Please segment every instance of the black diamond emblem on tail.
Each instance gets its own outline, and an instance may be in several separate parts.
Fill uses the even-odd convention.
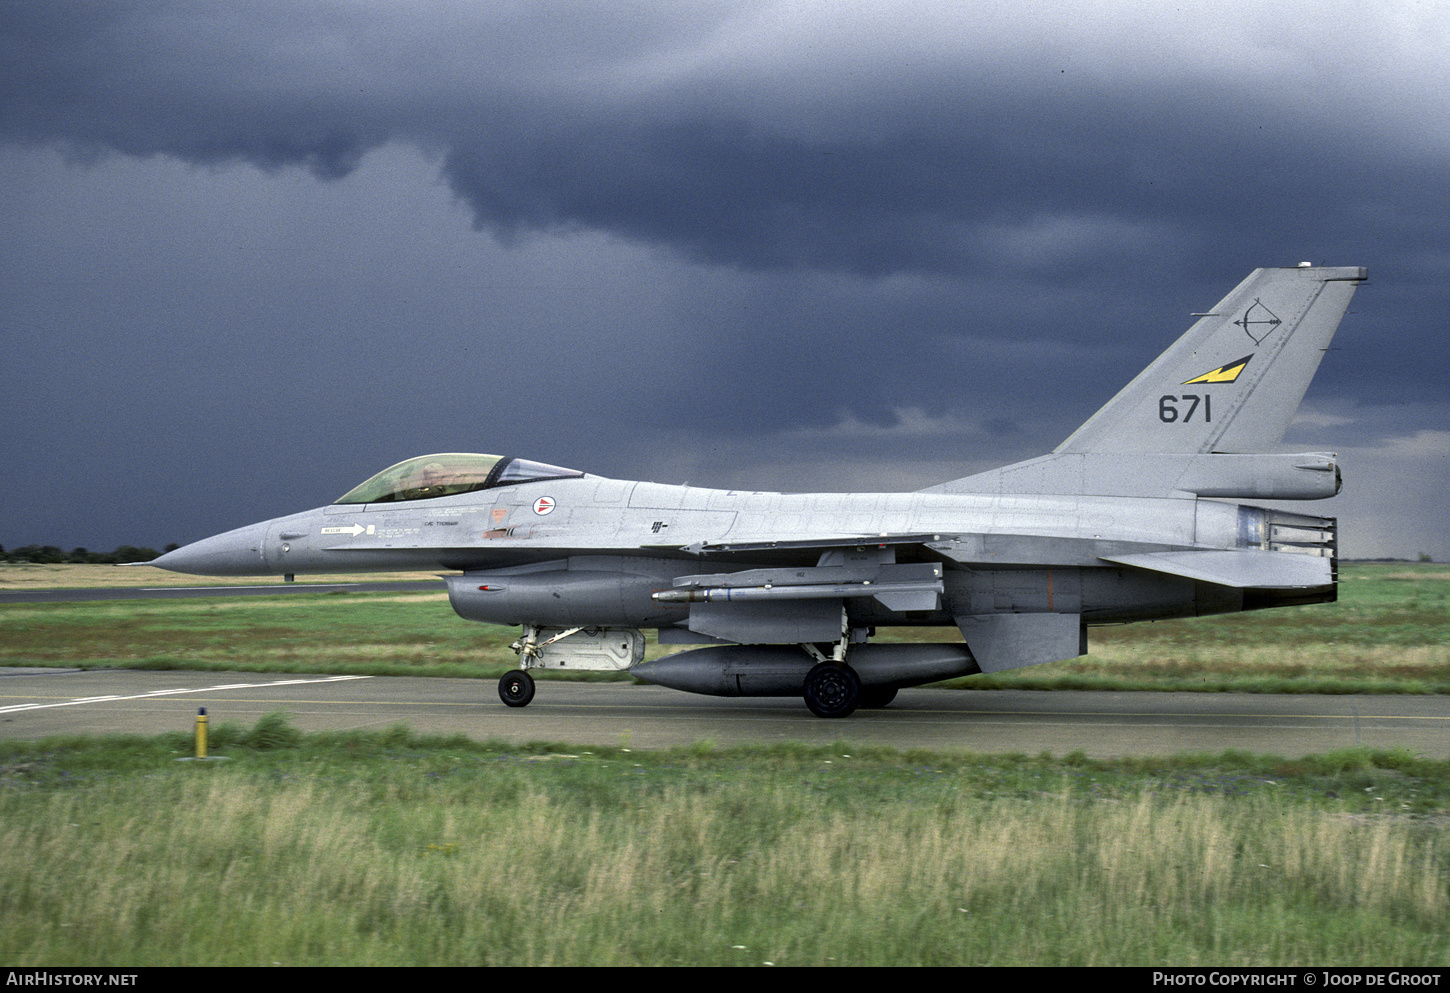
[[[1254,304],[1247,308],[1242,318],[1232,323],[1238,326],[1242,327],[1248,336],[1258,345],[1283,322],[1257,299]]]

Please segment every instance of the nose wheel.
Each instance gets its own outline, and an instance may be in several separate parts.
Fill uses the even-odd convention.
[[[512,670],[501,678],[498,685],[499,696],[503,703],[510,707],[520,708],[529,705],[535,693],[535,682],[529,674],[522,670]]]

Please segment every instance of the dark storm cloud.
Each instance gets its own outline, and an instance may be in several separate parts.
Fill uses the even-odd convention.
[[[1371,15],[1348,3],[1281,9],[1252,4],[723,2],[711,3],[25,2],[0,4],[0,143],[59,150],[100,177],[164,176],[187,201],[158,186],[124,212],[91,186],[92,218],[41,200],[56,189],[37,177],[5,230],[25,232],[11,252],[10,361],[74,366],[0,398],[4,412],[42,407],[66,378],[93,391],[70,416],[108,422],[69,449],[78,465],[161,436],[187,471],[206,464],[213,438],[234,444],[212,481],[268,459],[277,436],[309,457],[238,485],[227,526],[317,501],[284,480],[306,477],[325,499],[387,460],[443,447],[442,436],[605,472],[726,485],[902,488],[1040,453],[1056,443],[1254,265],[1369,264],[1373,273],[1307,401],[1303,437],[1384,445],[1410,459],[1445,406],[1445,218],[1450,212],[1446,100],[1439,85],[1445,19],[1408,4]],[[452,219],[411,197],[426,181],[415,148],[483,233],[466,248],[427,245]],[[87,273],[64,233],[96,230],[106,271],[87,286],[38,287],[32,273]],[[494,394],[501,367],[519,380],[525,400]],[[204,167],[210,183],[177,178],[172,161]],[[165,431],[117,433],[137,414]],[[39,426],[24,455],[57,447]],[[130,390],[108,378],[119,367],[136,375]],[[361,198],[316,203],[319,188]],[[24,246],[55,243],[42,263]],[[165,355],[165,376],[144,362]]]
[[[0,134],[14,141],[59,143],[74,155],[166,155],[205,165],[299,166],[326,180],[348,175],[371,149],[407,142],[438,156],[443,175],[479,227],[510,243],[538,234],[594,230],[679,251],[685,259],[762,271],[836,270],[872,279],[899,272],[941,276],[987,298],[984,318],[1010,326],[1045,283],[1115,294],[1124,310],[1145,311],[1139,267],[1152,264],[1158,286],[1201,278],[1205,298],[1238,280],[1243,264],[1373,260],[1378,270],[1412,267],[1450,205],[1444,142],[1413,128],[1407,82],[1392,76],[1363,82],[1354,69],[1419,52],[1334,51],[1348,40],[1370,49],[1367,29],[1319,37],[1293,20],[1224,8],[1218,18],[1114,4],[1071,22],[1049,5],[990,6],[960,14],[947,4],[902,4],[889,16],[869,4],[705,4],[683,15],[679,4],[508,3],[497,5],[89,3],[44,3],[6,6]],[[1111,322],[1098,301],[1099,326],[1131,341],[1156,342],[1163,331],[1150,321]]]
[[[441,153],[444,175],[482,227],[506,239],[533,231],[596,229],[679,249],[697,260],[762,268],[813,266],[868,274],[1036,268],[1070,258],[1082,278],[1142,257],[1192,254],[1236,238],[1264,241],[1266,250],[1336,241],[1343,217],[1397,211],[1418,217],[1450,207],[1439,154],[1419,165],[1413,205],[1402,204],[1405,158],[1424,151],[1368,137],[1354,119],[1375,105],[1336,89],[1325,107],[1298,91],[1314,81],[1262,62],[1285,59],[1282,52],[1221,53],[1207,64],[1110,66],[1130,39],[1085,28],[1076,40],[1057,22],[996,9],[955,16],[943,5],[904,5],[894,19],[847,31],[837,20],[873,22],[869,6],[705,5],[686,19],[675,5],[522,4],[400,7],[380,4],[147,3],[11,3],[4,14],[5,93],[0,130],[12,140],[62,142],[76,154],[170,155],[195,163],[249,162],[267,169],[296,164],[328,179],[348,174],[369,150],[401,140]],[[1083,223],[1079,242],[1053,242],[1043,219]],[[1161,60],[1193,50],[1180,39],[1162,39]]]

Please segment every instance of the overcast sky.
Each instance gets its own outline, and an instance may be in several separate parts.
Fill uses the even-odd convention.
[[[0,6],[0,451],[0,545],[164,546],[329,502],[380,468],[426,451],[476,451],[525,457],[619,478],[780,490],[911,490],[1049,451],[1255,267],[1312,263],[1370,267],[1284,447],[1341,452],[1346,493],[1299,510],[1340,516],[1344,555],[1449,558],[1450,314],[1450,14],[1442,3],[880,2],[246,2],[7,0]]]

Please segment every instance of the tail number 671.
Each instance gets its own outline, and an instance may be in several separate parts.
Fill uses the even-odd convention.
[[[1163,423],[1187,422],[1193,419],[1196,413],[1200,414],[1202,420],[1206,422],[1211,421],[1211,397],[1207,395],[1188,395],[1179,396],[1164,395],[1159,398],[1159,418]],[[1186,408],[1181,408],[1178,404],[1187,404]]]

